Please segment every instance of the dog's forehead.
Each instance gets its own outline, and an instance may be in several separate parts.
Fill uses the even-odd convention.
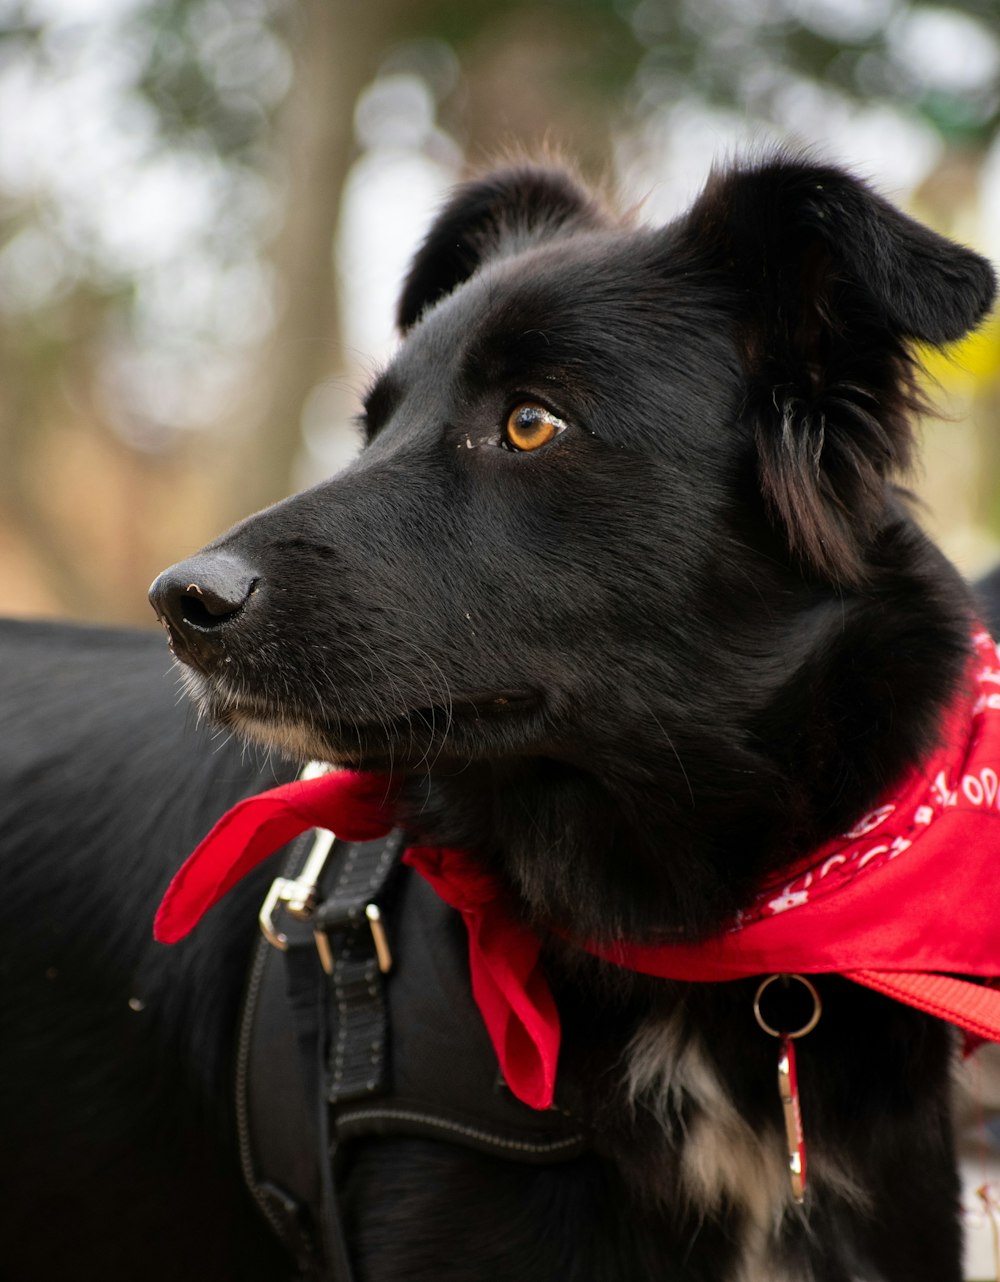
[[[554,239],[484,264],[474,275],[427,312],[404,343],[393,366],[393,377],[404,383],[424,377],[433,369],[435,378],[469,369],[500,373],[504,366],[576,367],[580,369],[619,346],[636,358],[635,344],[644,334],[661,342],[686,335],[697,312],[709,305],[705,288],[679,267],[675,269],[662,238],[643,230],[580,234]]]

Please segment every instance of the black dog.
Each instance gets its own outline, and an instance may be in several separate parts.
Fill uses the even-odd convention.
[[[683,1280],[687,1282],[956,1282],[961,1276],[957,1192],[947,1101],[953,1038],[949,1026],[834,976],[817,979],[824,1016],[799,1053],[811,1172],[803,1208],[789,1197],[773,1044],[752,1021],[755,980],[695,986],[640,976],[601,963],[565,940],[701,940],[726,926],[764,883],[849,827],[932,749],[968,661],[974,604],[958,576],[918,530],[891,478],[908,464],[918,398],[912,340],[943,344],[969,331],[990,308],[995,278],[983,260],[921,228],[842,171],[784,159],[716,175],[688,214],[662,231],[617,221],[562,173],[523,167],[459,189],[415,258],[398,307],[404,346],[366,398],[364,452],[340,477],[250,519],[156,583],[153,596],[207,719],[286,753],[391,772],[401,784],[399,820],[415,838],[465,849],[505,883],[523,919],[541,932],[564,1028],[559,1097],[589,1123],[592,1151],[557,1166],[525,1167],[430,1140],[387,1138],[359,1144],[347,1166],[344,1202],[358,1279]],[[244,883],[172,954],[149,943],[150,913],[171,870],[226,805],[274,780],[191,730],[146,639],[9,627],[4,634],[4,830],[3,1039],[8,1277],[26,1279],[281,1279],[291,1274],[240,1189],[227,1083],[233,1028],[262,880]]]

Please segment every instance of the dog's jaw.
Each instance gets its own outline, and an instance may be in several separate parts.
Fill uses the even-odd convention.
[[[178,661],[177,665],[185,692],[197,708],[199,717],[223,732],[235,734],[251,745],[273,751],[294,762],[301,763],[311,760],[321,760],[333,765],[351,763],[338,761],[329,751],[329,746],[305,721],[275,714],[263,707],[244,690],[222,678],[209,678],[205,674]]]
[[[522,688],[479,690],[450,697],[440,704],[387,712],[378,718],[354,719],[346,708],[342,717],[329,707],[296,710],[287,700],[260,693],[257,682],[240,678],[240,669],[233,665],[209,674],[178,662],[185,691],[205,721],[238,735],[251,744],[275,751],[293,761],[320,760],[343,767],[426,771],[433,764],[467,765],[476,760],[493,759],[515,752],[533,737],[544,722],[544,699],[538,692]]]

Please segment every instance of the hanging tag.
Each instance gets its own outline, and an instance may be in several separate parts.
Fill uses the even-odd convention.
[[[778,1065],[778,1085],[783,1107],[789,1162],[791,1189],[794,1200],[800,1204],[804,1201],[806,1182],[806,1153],[802,1125],[796,1066],[795,1044],[792,1038],[786,1035],[781,1037]]]
[[[796,1203],[801,1204],[805,1197],[807,1169],[805,1142],[798,1085],[795,1041],[814,1029],[819,1019],[822,1008],[818,992],[810,981],[799,975],[782,976],[773,974],[760,983],[754,1002],[754,1013],[760,1028],[779,1040],[778,1072],[777,1076],[785,1129],[791,1194]],[[812,1002],[812,1012],[802,1025],[792,1030],[782,1030],[773,1026],[761,1012],[761,1000],[771,984],[780,979],[786,988],[793,979],[805,987]]]

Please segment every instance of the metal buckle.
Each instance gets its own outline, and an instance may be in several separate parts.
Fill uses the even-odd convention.
[[[296,920],[309,922],[316,908],[316,894],[319,880],[336,838],[330,830],[317,829],[315,840],[300,874],[294,879],[279,877],[274,880],[259,911],[259,923],[262,934],[272,946],[281,951],[288,951],[290,940],[274,923],[274,913],[280,904]],[[369,902],[364,910],[371,933],[380,972],[386,974],[392,969],[393,961],[379,907],[375,902]],[[332,923],[328,922],[312,931],[323,971],[330,976],[333,972],[334,960],[328,933]],[[342,925],[351,924],[346,918]]]
[[[366,907],[365,912],[370,928],[376,952],[380,972],[385,975],[392,969],[393,961],[379,908],[376,903],[369,903]]]
[[[388,974],[394,964],[379,906],[373,901],[365,905],[364,912],[371,934],[379,971],[383,974]],[[329,931],[356,925],[358,919],[352,915],[337,920],[327,921],[314,929],[314,937],[321,964],[328,975],[333,973],[334,960],[329,938]]]
[[[274,880],[262,905],[259,914],[259,924],[262,933],[269,943],[280,951],[286,951],[290,945],[288,937],[274,925],[273,914],[280,903],[291,916],[301,921],[308,921],[316,908],[316,892],[319,879],[335,840],[335,835],[327,829],[317,829],[315,840],[300,874],[294,879],[279,877]]]

